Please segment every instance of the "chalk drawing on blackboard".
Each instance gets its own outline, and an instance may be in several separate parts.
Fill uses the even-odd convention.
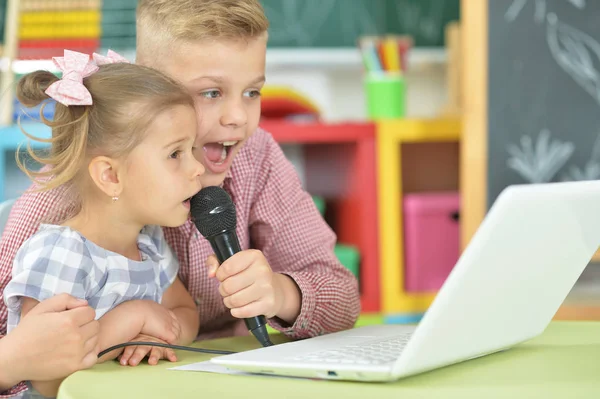
[[[566,181],[600,180],[600,135],[598,135],[593,146],[590,158],[582,168],[575,166],[570,166],[568,170],[563,174],[561,180]]]
[[[557,15],[550,13],[547,18],[548,22],[546,32],[547,44],[554,59],[561,68],[567,73],[600,104],[600,75],[594,64],[600,63],[600,43],[587,34],[558,20]]]
[[[529,0],[513,0],[513,3],[509,7],[506,12],[504,16],[506,22],[513,22],[519,15]],[[546,15],[546,0],[535,0],[534,20],[537,24],[544,22]],[[586,0],[566,0],[570,3],[577,8],[581,10],[585,8],[586,4]]]
[[[272,35],[273,40],[290,41],[294,41],[300,46],[311,46],[319,36],[322,28],[333,11],[335,6],[336,0],[286,0],[283,4],[281,13],[265,5],[265,13],[269,15],[270,19],[277,22],[276,29],[276,34]]]
[[[569,159],[573,153],[575,148],[574,144],[570,142],[563,142],[557,139],[551,139],[549,130],[543,129],[537,137],[535,142],[531,136],[525,135],[520,138],[520,146],[513,144],[507,145],[507,150],[510,155],[507,161],[507,166],[515,171],[522,178],[529,183],[543,183],[550,182]]]
[[[586,5],[586,0],[570,0],[568,1],[576,7],[580,9],[584,9]]]

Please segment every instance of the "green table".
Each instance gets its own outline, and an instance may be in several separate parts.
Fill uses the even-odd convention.
[[[178,364],[163,362],[156,366],[124,367],[112,362],[96,366],[92,369],[78,372],[66,379],[59,392],[58,399],[133,398],[257,398],[323,398],[327,397],[354,398],[479,398],[600,398],[600,322],[553,322],[541,336],[510,350],[459,364],[391,383],[365,383],[278,378],[263,376],[242,376],[167,370],[171,366],[208,360],[211,355],[189,352],[178,352]],[[196,345],[207,348],[241,351],[257,347],[253,337],[238,337],[201,342]],[[279,343],[286,339],[276,335],[273,340]]]

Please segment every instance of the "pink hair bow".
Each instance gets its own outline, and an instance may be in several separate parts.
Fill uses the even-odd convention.
[[[91,94],[83,84],[83,79],[92,74],[98,70],[98,66],[91,61],[89,55],[65,49],[63,57],[53,57],[54,64],[63,72],[62,79],[55,82],[46,89],[45,93],[52,98],[66,106],[73,105],[92,105],[92,99]]]
[[[104,56],[97,53],[93,53],[93,58],[97,65],[103,65],[117,63],[131,63],[127,59],[110,49],[107,52],[107,56]]]

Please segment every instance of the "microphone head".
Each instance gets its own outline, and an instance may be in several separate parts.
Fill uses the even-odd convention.
[[[194,223],[201,234],[206,238],[228,231],[235,231],[236,227],[236,212],[235,207],[231,198],[227,192],[218,186],[210,186],[204,188],[191,198],[190,204],[191,214]]]

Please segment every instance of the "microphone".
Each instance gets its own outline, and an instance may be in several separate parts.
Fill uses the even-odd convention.
[[[231,198],[227,192],[218,186],[210,186],[204,188],[191,198],[190,205],[192,218],[198,230],[210,243],[220,264],[241,250],[236,231],[237,220],[235,207]],[[244,319],[247,328],[264,347],[273,345],[269,338],[266,327],[267,323],[264,315]]]

